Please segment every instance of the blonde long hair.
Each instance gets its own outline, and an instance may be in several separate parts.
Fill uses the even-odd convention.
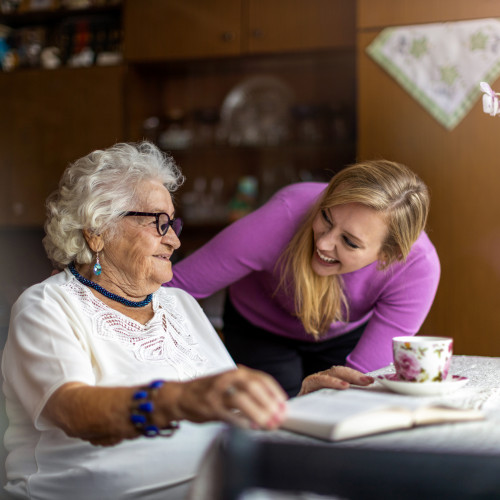
[[[341,275],[319,276],[312,271],[311,262],[314,249],[313,222],[319,211],[348,203],[359,203],[384,215],[388,226],[387,235],[382,245],[378,260],[380,269],[385,269],[397,261],[404,261],[426,224],[430,202],[428,189],[421,179],[404,165],[386,160],[376,160],[357,163],[342,170],[332,178],[322,196],[309,211],[299,229],[290,242],[278,262],[281,274],[281,279],[278,288],[294,296],[295,310],[307,333],[319,338],[333,321],[348,321],[349,308]]]

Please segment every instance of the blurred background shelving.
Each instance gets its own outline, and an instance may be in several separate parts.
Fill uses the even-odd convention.
[[[56,186],[58,178],[68,162],[92,150],[121,140],[136,141],[146,137],[156,142],[174,157],[188,178],[182,192],[191,192],[204,181],[207,186],[223,182],[217,190],[220,205],[229,203],[242,177],[256,177],[256,203],[261,203],[284,184],[304,180],[324,180],[355,158],[355,109],[354,4],[348,0],[278,0],[271,2],[256,0],[127,0],[123,2],[88,2],[87,8],[70,9],[53,1],[51,9],[29,9],[29,4],[0,15],[0,23],[17,30],[44,24],[47,44],[59,49],[60,66],[47,70],[42,59],[44,45],[40,45],[38,62],[24,63],[0,73],[0,103],[7,119],[0,119],[0,146],[4,152],[2,166],[6,181],[1,189],[0,226],[40,227],[44,219],[43,201]],[[253,78],[274,79],[290,90],[287,136],[270,144],[267,140],[240,144],[215,138],[221,125],[220,111],[230,90]],[[79,20],[85,19],[88,26],[107,15],[120,23],[120,59],[114,65],[100,64],[93,31],[78,33]],[[191,140],[181,144],[172,140],[162,140],[174,126],[188,134]],[[301,137],[297,129],[308,120],[320,137]],[[71,62],[85,48],[92,49],[94,60],[80,63]],[[191,250],[202,241],[198,235],[193,243],[186,239],[184,248]],[[76,26],[68,40],[68,32],[60,28],[69,25]],[[183,211],[181,191],[179,211]],[[224,223],[220,215],[216,227]]]
[[[214,0],[2,0],[0,14],[0,38],[10,44],[11,53],[0,55],[3,70],[0,74],[0,166],[4,180],[0,185],[0,232],[3,236],[2,261],[11,263],[12,272],[0,286],[0,299],[6,311],[21,289],[50,275],[50,264],[44,260],[40,240],[43,235],[44,203],[68,163],[91,151],[121,141],[153,140],[174,157],[188,180],[175,196],[177,210],[186,220],[179,258],[196,249],[236,217],[258,206],[285,184],[307,180],[328,180],[334,172],[355,160],[356,143],[355,20],[355,2],[348,0]],[[224,123],[224,103],[231,92],[253,79],[272,82],[286,90],[286,134],[271,140],[261,130],[257,140],[235,140],[219,133]],[[241,185],[252,187],[248,204],[243,208],[236,203]],[[17,266],[33,267],[32,272],[15,273]],[[271,107],[283,104],[275,91]],[[17,249],[28,247],[29,258]]]
[[[186,221],[179,258],[200,246],[237,216],[258,206],[283,185],[294,181],[325,180],[352,161],[383,157],[410,165],[429,186],[433,197],[428,230],[441,258],[443,272],[438,294],[421,333],[454,336],[456,353],[500,355],[497,331],[500,327],[500,269],[495,251],[500,241],[499,212],[496,120],[492,122],[477,104],[453,131],[446,130],[367,54],[365,49],[386,27],[496,17],[500,16],[500,2],[485,0],[225,0],[0,0],[0,172],[0,258],[8,269],[0,283],[0,331],[6,332],[10,305],[23,288],[48,276],[51,270],[42,250],[44,203],[68,163],[89,152],[121,141],[154,140],[175,158],[188,180],[175,196],[176,207]],[[263,135],[262,129],[240,128],[239,136],[227,132],[228,97],[257,81],[273,81],[284,90],[288,110],[279,123],[280,134]],[[11,41],[27,41],[31,51],[8,53]],[[19,30],[35,35],[41,26],[45,33],[41,43],[31,36],[8,38]],[[111,36],[96,35],[100,29],[89,29],[105,17]],[[238,198],[242,192],[247,198],[245,207]],[[96,42],[108,39],[108,46]]]

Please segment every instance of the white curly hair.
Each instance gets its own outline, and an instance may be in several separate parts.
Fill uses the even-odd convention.
[[[117,222],[133,205],[139,184],[146,180],[159,180],[171,194],[184,182],[184,178],[172,157],[162,152],[153,144],[147,141],[136,143],[119,143],[107,149],[94,151],[70,164],[63,174],[57,190],[49,196],[46,203],[47,213],[43,243],[47,254],[55,268],[62,269],[73,261],[80,264],[87,264],[92,262],[93,255],[83,235],[83,229],[100,235],[106,231],[112,237]]]

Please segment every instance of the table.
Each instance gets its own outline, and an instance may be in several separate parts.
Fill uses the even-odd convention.
[[[367,447],[397,450],[457,452],[474,454],[500,456],[500,358],[496,358],[473,356],[453,356],[450,373],[467,377],[470,381],[466,386],[447,396],[421,398],[421,400],[450,402],[459,406],[482,409],[486,416],[486,421],[442,425],[417,428],[398,432],[376,435],[345,442],[345,446],[360,448]],[[394,368],[390,366],[370,374],[376,375],[394,372]],[[372,390],[382,390],[381,384],[377,382]]]
[[[430,499],[496,499],[500,498],[500,358],[469,356],[453,356],[451,373],[468,377],[470,383],[450,395],[421,399],[445,401],[462,406],[482,409],[486,417],[485,421],[437,425],[370,436],[337,443],[330,443],[284,431],[274,432],[229,430],[213,448],[195,483],[195,491],[200,491],[200,486],[209,496],[195,497],[228,500],[273,500],[318,498],[317,493],[331,499]],[[371,373],[375,375],[393,372],[394,367],[390,366]],[[301,492],[299,497],[297,493],[276,493],[290,487]],[[369,390],[386,390],[377,381]]]

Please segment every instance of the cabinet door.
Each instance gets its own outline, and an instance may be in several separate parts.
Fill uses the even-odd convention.
[[[0,74],[0,100],[2,112],[0,116],[0,136],[1,166],[3,181],[1,189],[2,201],[0,217],[0,226],[41,226],[45,218],[44,202],[46,198],[57,186],[61,174],[67,164],[95,149],[109,146],[123,139],[123,68],[118,67],[108,68],[95,67],[82,69],[63,69],[51,71],[27,71],[9,74]]]
[[[124,50],[125,58],[130,61],[153,61],[228,56],[240,54],[241,0],[126,0],[124,10]]]
[[[353,47],[355,42],[355,13],[356,1],[349,0],[248,0],[248,30],[246,38],[246,49],[252,53],[280,52],[332,48]]]

